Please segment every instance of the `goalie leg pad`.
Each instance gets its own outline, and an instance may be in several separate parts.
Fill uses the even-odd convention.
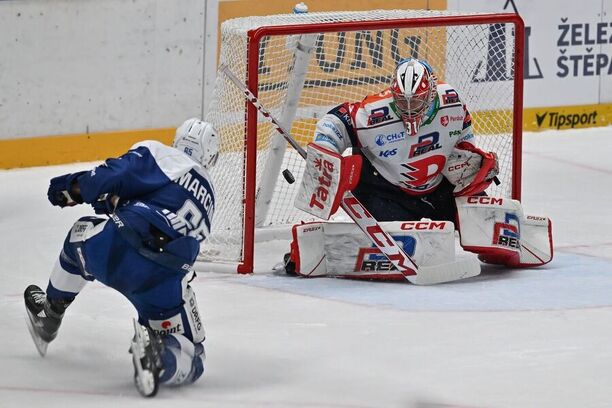
[[[479,258],[482,262],[504,265],[512,267],[522,267],[539,266],[549,262],[553,259],[552,222],[547,217],[531,216],[524,216],[521,203],[512,199],[483,196],[456,197],[457,209],[458,213],[457,217],[462,246],[465,250],[479,254]]]
[[[405,278],[393,265],[370,241],[355,223],[336,223],[314,222],[294,226],[291,247],[291,259],[295,266],[295,274],[306,277],[327,276],[350,278],[382,280],[405,280]],[[415,261],[418,265],[427,266],[450,263],[455,261],[454,226],[451,221],[421,221],[395,222],[380,222],[381,227],[394,238]]]

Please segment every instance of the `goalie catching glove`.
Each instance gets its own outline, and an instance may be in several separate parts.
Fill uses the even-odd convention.
[[[353,189],[358,184],[362,161],[361,156],[356,155],[344,157],[337,153],[312,143],[308,143],[306,165],[300,186],[295,201],[295,206],[299,209],[323,219],[328,220],[338,209],[345,192]]]
[[[442,174],[456,187],[453,191],[455,196],[465,196],[478,195],[486,190],[499,172],[497,155],[493,152],[486,152],[467,142],[460,142],[456,146],[451,154],[447,159],[445,168]]]

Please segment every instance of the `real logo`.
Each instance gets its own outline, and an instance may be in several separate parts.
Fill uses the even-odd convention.
[[[518,249],[520,249],[520,224],[517,215],[513,213],[505,213],[505,222],[499,222],[494,224],[493,240],[492,244]]]
[[[383,254],[382,254],[378,248],[371,246],[373,247],[359,248],[355,267],[355,271],[369,272],[380,271],[392,271],[397,269],[393,263]],[[413,236],[391,236],[395,241],[402,246],[404,250],[408,255],[413,256],[416,249],[416,240]]]
[[[379,108],[373,109],[368,117],[367,124],[369,126],[379,124],[392,119],[392,118],[389,112],[389,108],[386,106],[384,106]]]

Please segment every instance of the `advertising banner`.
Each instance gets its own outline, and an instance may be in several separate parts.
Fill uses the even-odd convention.
[[[524,72],[525,82],[524,104],[526,108],[535,107],[588,105],[612,102],[612,18],[610,1],[602,0],[583,0],[579,2],[568,0],[547,0],[537,1],[511,0],[448,0],[448,10],[483,12],[518,12],[525,21],[526,31]],[[586,122],[593,124],[595,120],[592,115]]]

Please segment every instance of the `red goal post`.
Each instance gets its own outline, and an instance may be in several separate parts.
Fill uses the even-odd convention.
[[[303,146],[312,139],[314,124],[329,108],[346,101],[357,101],[388,86],[397,59],[412,56],[427,59],[441,79],[454,85],[472,113],[477,142],[483,149],[496,151],[500,159],[501,187],[491,186],[489,194],[520,199],[524,28],[522,19],[517,14],[464,14],[442,11],[402,10],[375,10],[368,12],[315,13],[242,18],[226,21],[222,27],[222,45],[220,62],[228,66]],[[263,236],[275,227],[311,220],[310,216],[294,208],[293,201],[300,181],[303,163],[294,150],[278,137],[267,122],[258,117],[257,111],[222,74],[218,74],[206,119],[215,125],[221,136],[221,156],[212,174],[217,200],[211,235],[203,244],[198,269],[222,269],[218,265],[229,265],[229,269],[243,273],[253,272],[256,233]],[[289,168],[298,180],[292,186],[286,183],[279,172]],[[270,254],[280,261],[283,254]]]

